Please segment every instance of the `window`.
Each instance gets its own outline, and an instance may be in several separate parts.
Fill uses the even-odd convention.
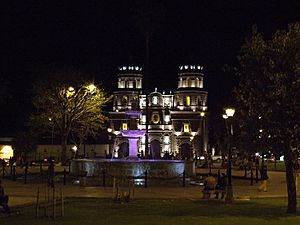
[[[163,138],[164,144],[169,144],[170,142],[170,137],[168,136],[164,136],[164,140]]]
[[[190,96],[186,96],[186,106],[190,106]]]
[[[169,107],[170,107],[170,99],[171,98],[167,97],[165,98],[164,99],[164,106]]]
[[[190,131],[189,128],[189,124],[188,123],[184,123],[184,132],[187,133]]]
[[[128,99],[128,97],[127,96],[123,96],[122,101],[122,105],[127,105]]]
[[[141,124],[145,124],[146,122],[146,115],[141,115]]]
[[[159,96],[153,96],[152,99],[152,103],[153,105],[157,105],[159,100],[158,97]]]
[[[170,121],[170,115],[165,115],[164,118],[165,123],[169,123]]]
[[[128,123],[122,123],[122,130],[127,130],[128,129],[127,124]]]

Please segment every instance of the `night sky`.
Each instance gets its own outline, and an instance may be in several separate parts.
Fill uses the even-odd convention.
[[[74,1],[32,1],[8,1],[0,6],[1,23],[0,62],[0,75],[12,84],[12,99],[1,108],[0,135],[5,136],[13,135],[17,131],[23,129],[23,125],[32,108],[30,103],[31,93],[31,82],[29,78],[33,67],[39,65],[53,63],[64,65],[73,65],[81,69],[95,74],[95,81],[102,84],[110,94],[116,87],[115,79],[117,67],[124,64],[145,65],[145,38],[134,25],[132,17],[133,1],[102,1],[96,0]],[[150,42],[150,66],[147,86],[153,91],[155,86],[160,91],[176,90],[178,66],[184,64],[204,65],[205,85],[209,93],[209,109],[212,115],[217,115],[228,102],[233,86],[236,81],[233,74],[233,69],[236,64],[236,56],[245,38],[251,36],[251,28],[253,24],[257,25],[258,31],[268,38],[278,29],[285,29],[288,23],[300,21],[300,4],[295,1],[206,1],[170,0],[164,2],[164,20],[160,27],[153,35]]]

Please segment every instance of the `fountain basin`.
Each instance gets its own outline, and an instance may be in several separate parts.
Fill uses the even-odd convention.
[[[77,176],[98,177],[102,175],[104,170],[107,176],[116,177],[138,178],[145,177],[145,173],[147,170],[147,176],[150,178],[162,178],[166,179],[182,177],[183,173],[185,169],[185,161],[181,160],[148,160],[114,159],[76,159],[71,161],[71,175]]]

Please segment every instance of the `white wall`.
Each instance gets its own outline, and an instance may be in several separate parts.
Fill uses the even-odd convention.
[[[35,160],[41,160],[45,158],[49,158],[51,156],[55,158],[58,162],[61,158],[61,145],[37,145],[37,149],[36,152],[31,153],[28,157],[30,161]],[[105,154],[109,152],[109,146],[110,145],[106,144],[86,145],[88,144],[85,145],[85,156],[87,156],[91,158],[96,157],[104,157],[107,155]],[[67,148],[67,154],[69,159],[73,158],[74,156],[74,152],[72,149],[73,145],[68,145]],[[80,146],[82,147],[78,150],[78,156],[80,156],[84,154],[84,146]]]

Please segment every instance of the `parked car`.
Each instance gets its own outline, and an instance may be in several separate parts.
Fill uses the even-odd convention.
[[[220,162],[221,162],[222,158],[222,156],[220,155],[216,155],[212,156],[213,161]]]

